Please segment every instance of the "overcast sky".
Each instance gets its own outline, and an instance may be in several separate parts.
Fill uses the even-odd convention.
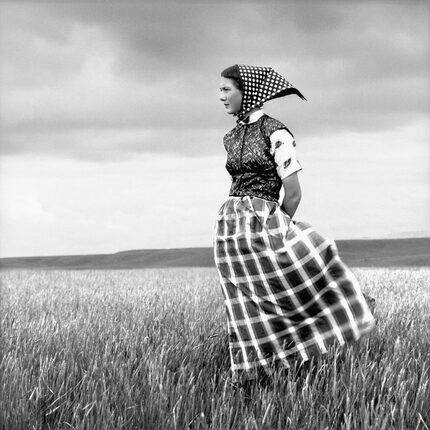
[[[220,70],[236,63],[273,67],[304,93],[307,103],[293,96],[266,103],[265,112],[283,121],[296,136],[303,196],[296,218],[309,222],[333,239],[393,237],[430,234],[429,79],[429,29],[430,7],[429,1],[339,2],[317,1],[295,2],[145,2],[20,2],[0,3],[0,256],[107,253],[130,249],[211,246],[216,211],[227,197],[230,183],[226,168],[222,136],[235,125],[234,118],[227,115],[218,99]]]

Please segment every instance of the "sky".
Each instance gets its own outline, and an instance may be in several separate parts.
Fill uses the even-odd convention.
[[[218,209],[228,196],[230,179],[225,169],[224,134],[235,126],[235,118],[227,115],[219,98],[220,71],[234,63],[273,67],[304,94],[308,102],[292,95],[266,103],[265,112],[285,123],[296,137],[298,157],[304,169],[299,174],[303,196],[295,218],[311,223],[323,234],[334,239],[387,238],[430,235],[429,72],[429,1],[340,2],[304,1],[135,2],[121,1],[0,2],[0,257],[108,253],[132,249],[202,247],[212,246],[214,223]]]

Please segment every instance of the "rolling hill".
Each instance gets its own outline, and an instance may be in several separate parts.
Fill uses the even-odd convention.
[[[77,255],[30,257],[13,257],[0,259],[0,269],[128,269],[172,267],[214,267],[213,252],[212,248],[178,248],[176,249],[150,249],[125,251],[111,254]],[[354,267],[373,267],[430,266],[430,238],[409,238],[405,239],[344,240],[336,241],[340,255],[347,264]]]

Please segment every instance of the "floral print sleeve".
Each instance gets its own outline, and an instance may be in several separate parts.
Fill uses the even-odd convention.
[[[279,178],[283,179],[303,169],[297,159],[294,138],[286,129],[281,129],[274,132],[270,136],[271,147],[270,151],[275,161],[277,168],[276,168]]]

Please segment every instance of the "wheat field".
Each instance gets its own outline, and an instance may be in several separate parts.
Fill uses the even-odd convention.
[[[331,350],[325,357],[318,359],[312,371],[276,373],[271,379],[255,381],[245,390],[233,382],[230,375],[223,300],[215,269],[188,268],[115,271],[1,271],[0,425],[1,429],[304,429],[428,429],[430,420],[430,268],[410,269],[353,269],[365,292],[376,298],[377,328],[373,334],[352,347]]]

